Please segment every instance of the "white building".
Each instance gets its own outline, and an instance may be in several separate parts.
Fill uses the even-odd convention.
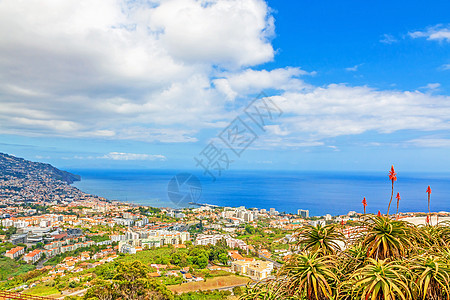
[[[232,272],[236,273],[236,272],[242,275],[246,275],[255,280],[261,280],[265,279],[269,277],[273,269],[273,263],[266,261],[251,261],[242,260],[238,261],[233,261],[231,267]]]
[[[196,239],[194,243],[194,245],[206,245],[210,244],[212,245],[216,245],[217,242],[223,239],[229,238],[229,236],[227,235],[218,235],[220,234],[214,235],[209,235],[199,234]]]
[[[297,214],[303,218],[309,218],[309,210],[298,209],[298,213]]]
[[[37,249],[30,252],[25,255],[24,254],[23,260],[28,263],[34,263],[38,261],[41,257],[42,253],[42,251]]]
[[[5,255],[7,257],[12,258],[10,259],[15,259],[19,257],[23,254],[24,254],[24,247],[19,246],[14,248],[13,248],[6,252]]]

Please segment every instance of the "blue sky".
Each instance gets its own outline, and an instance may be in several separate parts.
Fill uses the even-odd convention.
[[[233,162],[226,167],[235,169],[344,170],[384,171],[393,163],[399,171],[446,172],[450,167],[450,4],[446,1],[378,1],[372,4],[365,1],[289,1],[235,0],[213,1],[176,0],[143,2],[123,1],[30,1],[25,4],[10,0],[0,3],[0,151],[34,160],[48,162],[62,168],[145,168],[194,169],[201,153],[211,142]],[[262,131],[251,122],[256,138],[239,157],[218,136],[238,116],[251,123],[244,109],[262,90],[283,113],[266,121]]]

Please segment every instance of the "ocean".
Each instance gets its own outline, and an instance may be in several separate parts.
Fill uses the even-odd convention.
[[[386,173],[336,172],[272,171],[227,171],[214,182],[197,170],[182,172],[194,174],[200,180],[201,190],[197,188],[195,202],[234,207],[240,206],[270,209],[274,208],[280,212],[296,213],[298,209],[308,209],[311,216],[329,214],[334,215],[345,214],[351,211],[363,212],[361,201],[366,196],[368,213],[386,212],[391,192],[391,184]],[[110,199],[157,207],[176,207],[175,201],[168,194],[168,186],[171,179],[180,172],[169,170],[84,170],[70,170],[70,172],[81,175],[82,181],[72,184],[83,191]],[[394,186],[394,198],[392,202],[390,212],[395,214],[396,208],[395,196],[398,191],[401,197],[400,212],[427,212],[427,198],[426,189],[429,184],[432,190],[431,199],[431,211],[450,211],[450,174],[429,174],[399,173]]]

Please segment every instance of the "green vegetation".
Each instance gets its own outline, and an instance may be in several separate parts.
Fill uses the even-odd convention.
[[[192,292],[184,293],[180,295],[176,295],[174,299],[177,300],[217,300],[226,299],[232,294],[228,291],[201,291],[199,292]]]
[[[106,241],[110,239],[108,234],[104,234],[102,235],[90,235],[89,237],[92,241],[97,242],[101,242]]]
[[[286,249],[290,246],[283,244],[285,246],[280,246],[279,240],[285,237],[285,235],[291,233],[288,231],[282,230],[278,228],[270,228],[270,230],[267,229],[269,226],[268,220],[258,220],[258,227],[256,228],[250,225],[246,225],[242,233],[237,235],[237,239],[238,238],[245,241],[248,245],[252,245],[256,249],[267,249],[272,252],[276,249]]]
[[[31,295],[38,296],[47,296],[51,295],[60,294],[60,292],[57,288],[50,286],[41,285],[34,287],[27,290],[26,293]]]
[[[12,235],[16,233],[17,232],[17,228],[13,226],[12,226],[10,227],[9,227],[5,229],[4,227],[0,227],[0,235],[6,235],[6,237],[8,240],[11,236]]]
[[[0,253],[4,254],[6,252],[15,247],[17,246],[9,242],[6,243],[1,243],[0,246]]]
[[[164,285],[149,277],[150,269],[139,261],[135,261],[130,263],[122,263],[118,264],[114,271],[110,273],[106,273],[92,282],[94,285],[87,292],[84,299],[157,299],[173,299],[173,294]]]
[[[0,276],[1,280],[5,280],[9,278],[14,277],[14,279],[20,275],[32,270],[35,268],[33,265],[27,264],[25,262],[21,261],[16,261],[11,259],[7,257],[0,257]]]

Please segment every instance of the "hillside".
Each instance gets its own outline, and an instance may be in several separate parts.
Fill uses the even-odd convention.
[[[69,184],[81,180],[80,176],[64,171],[60,170],[49,164],[29,161],[22,158],[15,157],[11,155],[0,153],[0,200],[4,200],[16,202],[55,202],[65,201],[69,202],[75,199],[80,199],[93,196],[84,193]]]
[[[60,180],[70,184],[76,181],[80,181],[81,177],[65,171],[60,170],[56,168],[49,164],[29,161],[22,158],[15,157],[4,153],[0,153],[0,177],[11,176],[16,178],[39,177],[49,177],[55,180]]]

